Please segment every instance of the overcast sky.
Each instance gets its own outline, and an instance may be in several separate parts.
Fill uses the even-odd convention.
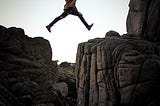
[[[94,23],[94,25],[90,32],[85,27],[81,22],[78,17],[70,15],[65,18],[66,19],[61,20],[51,28],[52,33],[50,33],[46,30],[45,26],[49,24],[53,19],[60,15],[63,11],[63,7],[65,3],[65,0],[0,0],[0,25],[2,25],[8,28],[14,26],[23,28],[25,30],[25,34],[31,37],[44,37],[44,38],[49,40],[52,47],[53,55],[53,60],[59,60],[60,62],[65,61],[71,62],[75,62],[78,43],[85,42],[88,40],[98,37],[102,38],[106,35],[104,34],[110,30],[114,30],[120,33],[121,34],[125,34],[126,32],[126,20],[128,12],[128,8],[129,0],[77,0],[77,5],[76,5],[78,9],[83,15],[85,19],[89,24]]]

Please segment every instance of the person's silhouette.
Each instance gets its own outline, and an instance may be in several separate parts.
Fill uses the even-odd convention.
[[[78,11],[75,5],[76,4],[76,0],[65,0],[66,2],[66,4],[64,6],[64,11],[61,15],[57,17],[48,25],[46,27],[49,32],[51,32],[51,28],[55,23],[64,18],[70,14],[73,15],[78,16],[83,23],[89,31],[93,25],[93,23],[90,25],[88,25],[88,24],[83,17],[83,15],[79,12]]]

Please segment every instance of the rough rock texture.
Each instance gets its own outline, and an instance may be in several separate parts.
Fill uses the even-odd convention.
[[[77,89],[77,106],[160,106],[160,44],[160,0],[130,0],[128,17],[127,18],[127,35],[119,36],[118,32],[111,31],[106,34],[104,38],[96,38],[83,43],[79,44],[77,52],[76,65],[77,81],[76,85]]]
[[[58,80],[59,82],[67,84],[67,87],[66,87],[68,91],[68,93],[66,93],[67,94],[63,96],[65,100],[69,105],[70,106],[76,106],[77,102],[77,96],[76,87],[76,83],[75,68],[75,64],[66,62],[63,62],[59,65],[58,70],[58,74],[57,72]],[[65,89],[64,87],[63,91]],[[65,94],[65,93],[61,93],[64,94]]]
[[[77,102],[77,106],[124,106],[122,105],[129,106],[159,106],[160,104],[160,46],[155,45],[157,43],[152,43],[135,37],[131,37],[127,35],[123,35],[122,37],[115,36],[113,32],[113,36],[110,35],[110,31],[108,37],[106,33],[106,38],[99,38],[93,39],[83,43],[79,44],[77,54],[76,64],[77,80],[77,91],[78,95]]]
[[[57,79],[56,75],[57,71],[57,63],[51,60],[52,56],[52,51],[49,42],[41,37],[31,38],[24,34],[24,30],[20,28],[16,28],[14,27],[8,28],[8,29],[2,26],[0,26],[0,105],[3,106],[63,106],[64,104],[63,99],[60,97],[62,96],[58,91],[54,89],[54,84],[57,83]]]
[[[129,9],[130,7],[127,19],[127,31],[129,35],[136,35],[143,38],[144,39],[151,41],[158,42],[160,41],[160,0],[130,0]]]

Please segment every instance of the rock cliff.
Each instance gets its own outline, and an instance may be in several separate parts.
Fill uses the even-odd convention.
[[[78,97],[77,98],[77,106],[152,106],[159,106],[160,104],[160,68],[160,46],[159,41],[160,33],[160,16],[160,0],[130,0],[129,8],[130,7],[127,19],[127,34],[121,35],[114,31],[110,31],[106,34],[105,38],[95,38],[79,44],[78,47],[76,61],[76,70],[77,82],[76,84]]]
[[[140,37],[146,40],[148,40],[154,42],[159,42],[160,40],[160,0],[130,0],[129,7],[130,8],[129,11],[127,19],[127,31],[129,35],[135,35]]]
[[[49,42],[41,37],[31,38],[24,34],[24,30],[20,28],[10,27],[12,28],[6,28],[2,26],[0,26],[0,105],[3,106],[64,106],[68,104],[65,99],[66,95],[67,97],[69,93],[68,91],[68,87],[67,83],[57,81],[60,79],[58,73],[58,67],[56,62],[52,61],[52,51]]]

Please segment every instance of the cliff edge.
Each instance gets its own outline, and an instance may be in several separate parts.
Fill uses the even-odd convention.
[[[6,28],[2,26],[0,26],[0,92],[0,105],[3,106],[44,106],[63,105],[63,103],[61,97],[57,91],[53,87],[56,82],[57,84],[57,79],[56,75],[57,71],[57,63],[53,61],[52,60],[52,51],[49,42],[41,37],[31,38],[26,35],[25,34],[23,29],[14,27],[8,28]]]
[[[78,46],[76,62],[77,90],[78,97],[77,98],[77,106],[152,106],[150,105],[156,106],[160,105],[160,69],[160,33],[160,24],[159,20],[160,8],[160,0],[130,0],[129,8],[130,7],[127,19],[127,34],[121,35],[114,31],[109,31],[104,38],[99,38],[91,39],[86,42],[80,43]]]

